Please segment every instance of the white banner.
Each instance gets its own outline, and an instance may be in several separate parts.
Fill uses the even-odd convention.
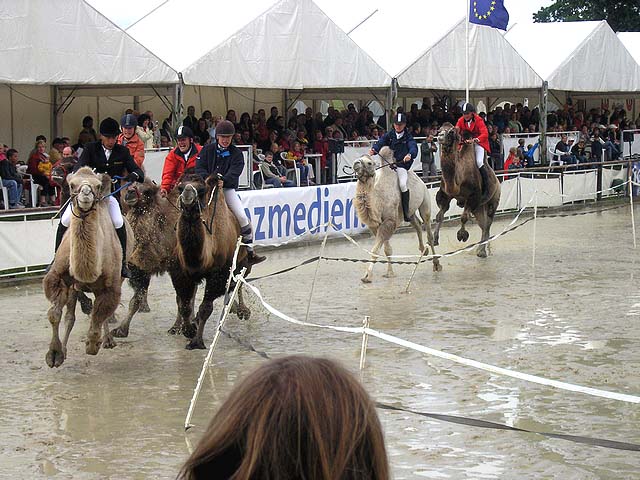
[[[614,179],[615,180],[619,180],[623,182],[626,182],[628,178],[628,169],[625,167],[619,168],[617,169],[613,167],[602,167],[602,196],[616,195],[620,193],[612,189]]]
[[[355,194],[356,183],[352,182],[328,186],[284,188],[238,192],[253,226],[254,242],[259,245],[279,244],[299,236],[298,241],[313,240],[323,237],[327,230],[326,225],[331,218],[337,230],[342,230],[349,234],[356,234],[365,231],[366,227],[358,220],[353,201]],[[331,229],[329,236],[339,235],[335,230]],[[321,229],[316,228],[320,225]]]
[[[623,131],[623,156],[625,157],[636,154],[640,154],[640,130],[629,130],[627,131]]]
[[[594,199],[596,198],[597,184],[597,172],[593,169],[592,171],[571,173],[565,172],[562,178],[563,184],[563,203],[570,203],[581,200]]]
[[[538,207],[554,207],[562,205],[562,198],[560,174],[551,173],[549,174],[540,174],[528,173],[526,177],[519,177],[520,185],[521,203],[520,208],[526,203],[528,204],[533,197],[534,199],[529,205],[532,209],[535,205],[536,200],[534,196],[537,190],[537,203]],[[534,178],[526,178],[531,176]]]

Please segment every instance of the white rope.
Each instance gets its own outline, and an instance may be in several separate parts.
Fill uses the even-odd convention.
[[[316,324],[297,320],[283,313],[265,301],[259,289],[248,283],[243,277],[237,276],[236,281],[244,283],[258,298],[262,304],[268,311],[281,319],[293,324],[349,333],[366,334],[373,336],[385,341],[430,355],[445,359],[468,366],[493,373],[564,390],[572,391],[594,396],[632,403],[640,403],[640,396],[624,394],[567,383],[515,371],[468,359],[420,345],[367,327],[342,327]]]

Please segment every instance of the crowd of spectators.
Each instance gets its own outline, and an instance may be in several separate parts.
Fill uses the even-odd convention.
[[[254,171],[260,171],[265,182],[275,187],[295,186],[290,172],[298,170],[301,185],[312,185],[316,182],[330,183],[330,142],[337,140],[349,141],[358,146],[367,146],[385,133],[386,128],[384,116],[377,118],[366,105],[358,111],[352,102],[342,112],[330,106],[326,116],[309,108],[302,112],[292,109],[286,119],[275,105],[267,111],[262,108],[253,113],[228,110],[225,116],[216,116],[206,109],[198,117],[194,106],[189,106],[182,124],[193,129],[195,143],[202,146],[214,140],[216,126],[223,118],[233,123],[237,131],[232,141],[238,145],[254,145]],[[552,163],[575,164],[618,159],[622,151],[622,130],[635,129],[640,122],[640,114],[636,120],[627,117],[627,112],[621,107],[580,110],[569,104],[547,115],[548,133],[574,131],[580,132],[577,141],[564,137],[554,145],[549,145]],[[53,139],[49,148],[45,136],[37,136],[33,151],[25,155],[5,145],[0,147],[0,172],[3,184],[9,191],[9,208],[23,208],[21,189],[27,192],[28,183],[33,182],[40,186],[37,206],[50,206],[58,203],[57,193],[50,177],[52,169],[62,160],[65,148],[70,149],[72,156],[79,157],[84,144],[98,139],[92,117],[86,116],[74,145],[67,136]],[[488,112],[479,112],[489,131],[489,162],[495,170],[520,169],[534,166],[533,153],[538,147],[536,135],[540,130],[540,110],[518,103],[507,103]],[[455,124],[461,113],[459,104],[446,108],[426,97],[420,105],[413,102],[407,112],[400,106],[395,113],[405,112],[409,130],[413,136],[422,139],[421,158],[424,178],[435,177],[435,153],[438,149],[435,137],[440,126],[446,122]],[[137,122],[135,134],[145,149],[175,146],[175,127],[168,117],[159,125],[151,111],[141,113],[128,108],[123,114],[133,114]],[[501,141],[501,134],[528,134],[518,139],[518,146],[504,159],[504,149]],[[320,155],[319,173],[307,161],[307,154]],[[144,157],[135,159],[140,164]]]

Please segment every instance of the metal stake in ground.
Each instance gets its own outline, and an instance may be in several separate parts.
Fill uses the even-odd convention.
[[[239,289],[242,283],[237,281],[229,301],[224,304],[223,315],[217,326],[215,335],[203,364],[190,404],[185,421],[185,431],[193,426],[190,422],[194,412],[198,397],[200,392],[205,374],[209,366],[219,337],[225,320],[229,313],[230,308],[236,297]],[[247,268],[243,268],[240,274],[241,277],[244,277]]]
[[[532,268],[535,269],[536,245],[536,233],[537,221],[538,199],[538,192],[537,187],[534,192],[534,215],[533,224],[532,247]]]
[[[628,186],[630,202],[631,214],[632,231],[633,237],[633,241],[634,249],[638,248],[637,247],[636,238],[636,232],[634,216],[633,190],[633,183],[631,179],[631,168],[629,168],[629,186]]]
[[[319,269],[320,263],[322,259],[326,244],[330,228],[333,228],[332,216],[328,223],[325,225],[327,229],[321,246],[320,253],[317,260],[316,267],[313,278],[309,295],[307,308],[306,312],[305,321],[308,322],[309,320],[310,308],[311,304],[317,276]]]
[[[361,350],[360,363],[360,374],[362,379],[363,370],[365,365],[366,357],[366,353],[368,342],[368,334],[367,332],[370,326],[370,317],[365,315],[363,322],[363,334]]]

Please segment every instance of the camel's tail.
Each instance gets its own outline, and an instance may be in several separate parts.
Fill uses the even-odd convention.
[[[45,295],[48,300],[52,302],[60,297],[67,289],[67,288],[62,279],[62,277],[52,270],[52,271],[46,274],[43,280],[43,287]]]

